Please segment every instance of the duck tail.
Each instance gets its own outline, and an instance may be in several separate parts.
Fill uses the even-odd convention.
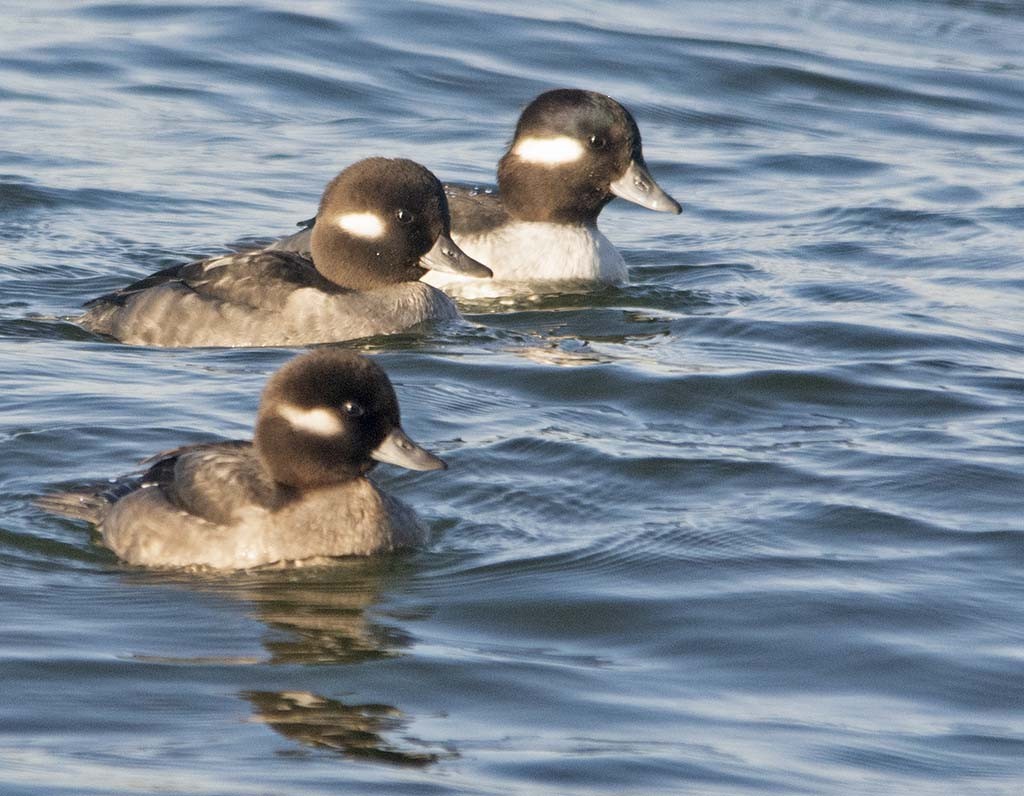
[[[71,490],[40,496],[33,500],[33,505],[47,512],[73,519],[83,520],[98,525],[106,516],[112,505],[144,485],[146,474],[137,472],[102,481],[86,482]],[[155,466],[146,472],[153,472]]]
[[[47,512],[73,519],[83,520],[97,525],[103,518],[112,503],[104,493],[89,491],[70,491],[41,496],[33,501],[34,505]]]
[[[70,518],[83,520],[98,525],[105,517],[111,506],[119,500],[140,487],[143,480],[139,474],[131,474],[115,479],[87,484],[73,490],[40,496],[33,501],[34,505],[47,512]]]

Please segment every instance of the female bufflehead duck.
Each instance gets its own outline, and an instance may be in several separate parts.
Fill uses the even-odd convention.
[[[56,494],[37,501],[45,510],[95,523],[105,545],[130,564],[159,567],[199,566],[220,569],[243,569],[272,563],[374,553],[415,545],[424,539],[425,531],[409,507],[379,490],[366,476],[379,460],[416,470],[444,469],[445,463],[410,440],[401,428],[397,397],[385,372],[372,361],[349,351],[322,349],[292,359],[270,379],[262,394],[253,440],[190,445],[157,455],[151,467],[140,476],[126,477],[102,490]]]
[[[498,192],[488,192],[450,184],[445,186],[452,215],[452,236],[465,252],[491,267],[495,278],[485,283],[458,275],[425,274],[423,280],[458,296],[496,295],[545,282],[566,281],[620,284],[628,280],[627,268],[619,252],[597,228],[597,217],[615,195],[654,211],[680,213],[680,205],[660,188],[648,171],[642,153],[640,132],[632,115],[614,99],[595,92],[559,88],[542,94],[527,106],[520,117],[512,143],[498,164]],[[272,248],[302,251],[309,246],[310,230],[304,230],[274,244]]]
[[[85,328],[131,344],[170,346],[252,346],[295,345],[344,340],[398,332],[422,322],[459,318],[458,312],[448,296],[418,280],[429,269],[445,270],[477,277],[491,276],[489,269],[465,255],[450,239],[449,207],[441,184],[429,170],[407,159],[368,158],[347,168],[326,186],[317,217],[323,219],[311,236],[309,254],[267,250],[217,257],[165,269],[122,289],[88,302],[88,311],[76,321]]]

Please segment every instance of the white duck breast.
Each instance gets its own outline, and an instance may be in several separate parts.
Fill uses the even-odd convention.
[[[467,299],[493,297],[518,292],[532,292],[542,288],[541,283],[598,283],[614,285],[624,285],[628,278],[628,269],[619,251],[595,226],[573,226],[540,222],[513,221],[484,234],[458,238],[459,246],[470,256],[489,265],[495,275],[493,279],[483,280],[430,271],[422,279],[452,295]]]

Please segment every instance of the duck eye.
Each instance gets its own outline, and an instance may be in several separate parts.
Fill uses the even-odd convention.
[[[415,215],[406,209],[398,209],[395,214],[399,222],[403,224],[411,224],[415,219]]]
[[[364,413],[363,407],[359,404],[353,401],[346,401],[342,406],[342,408],[348,417],[361,417]]]
[[[595,134],[590,136],[588,140],[589,146],[593,149],[602,149],[606,146],[607,142],[606,138],[603,136]]]

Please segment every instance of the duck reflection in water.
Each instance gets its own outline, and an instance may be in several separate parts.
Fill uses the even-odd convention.
[[[261,641],[271,664],[310,664],[319,665],[356,664],[397,656],[414,641],[402,628],[369,619],[367,613],[380,599],[380,576],[388,567],[386,562],[354,560],[338,560],[337,565],[293,573],[264,573],[259,587],[238,592],[238,596],[254,605],[258,617],[269,629]],[[270,579],[271,574],[282,574],[281,580]]]
[[[302,569],[262,570],[245,575],[138,573],[138,577],[233,600],[246,605],[267,630],[259,642],[268,654],[257,661],[248,656],[204,655],[198,662],[208,664],[213,660],[263,667],[261,681],[281,688],[238,691],[253,709],[252,721],[267,726],[289,741],[309,748],[336,753],[353,760],[403,766],[424,766],[456,755],[456,750],[410,736],[408,729],[413,718],[394,705],[336,699],[337,690],[346,694],[344,665],[358,665],[400,656],[415,641],[410,633],[395,624],[378,620],[373,611],[391,585],[408,577],[408,558],[401,555],[377,558],[339,559],[334,565]],[[325,684],[335,693],[315,693],[307,676],[299,688],[290,687],[281,665],[314,665],[308,672],[323,671]]]
[[[414,767],[428,765],[454,753],[431,752],[425,743],[422,749],[406,748],[386,740],[383,733],[396,733],[404,730],[408,722],[399,710],[387,704],[348,704],[309,692],[282,692],[248,691],[241,694],[253,704],[255,721],[262,722],[290,740],[312,747],[334,751],[354,759]],[[412,745],[421,743],[410,739]]]

